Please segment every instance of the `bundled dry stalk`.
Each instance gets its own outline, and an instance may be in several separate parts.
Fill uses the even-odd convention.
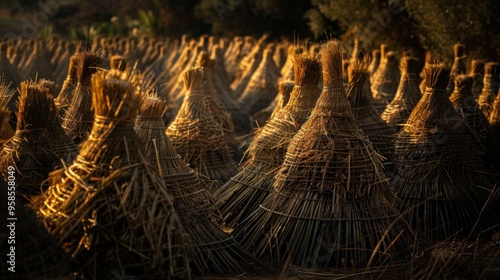
[[[382,119],[371,103],[371,93],[366,83],[369,77],[369,73],[367,69],[367,64],[365,60],[360,62],[352,62],[349,68],[349,87],[347,93],[347,97],[351,106],[352,114],[358,126],[370,140],[378,153],[383,156],[386,160],[384,163],[389,172],[392,171],[393,155],[394,150],[393,145],[395,130]]]
[[[368,66],[368,70],[370,74],[370,83],[371,81],[372,77],[378,68],[380,63],[381,55],[380,50],[376,49],[377,50],[372,50],[370,65]]]
[[[472,91],[476,99],[479,98],[480,95],[482,91],[483,86],[484,86],[483,82],[484,76],[484,69],[485,63],[483,60],[479,59],[474,59],[471,61],[471,65],[469,73],[473,78],[473,80]]]
[[[205,178],[212,191],[216,189],[228,180],[236,171],[236,166],[232,160],[223,129],[211,114],[206,105],[206,100],[209,93],[204,83],[205,79],[204,72],[201,68],[192,68],[183,74],[184,82],[186,91],[184,101],[176,117],[166,131],[175,149],[181,156],[186,161],[196,170],[209,178]]]
[[[88,136],[91,130],[94,116],[92,110],[92,98],[90,89],[91,83],[91,75],[104,65],[104,58],[97,53],[91,51],[87,51],[78,54],[76,58],[76,66],[77,84],[72,95],[71,102],[63,118],[62,126],[65,130],[67,135],[78,145],[82,143]]]
[[[197,67],[203,70],[204,85],[207,91],[206,98],[205,100],[207,109],[216,121],[222,127],[227,145],[231,154],[236,161],[240,159],[242,155],[241,154],[238,143],[235,138],[234,125],[230,116],[226,108],[220,99],[216,91],[213,80],[213,69],[215,61],[209,58],[207,51],[203,51],[198,54]]]
[[[10,89],[11,82],[4,81],[3,76],[0,79],[0,150],[3,145],[3,143],[10,139],[14,135],[14,131],[11,126],[9,122],[10,116],[10,111],[7,106],[10,101],[14,95],[15,91]]]
[[[273,51],[272,49],[266,49],[263,54],[263,58],[259,66],[253,74],[247,86],[238,101],[243,111],[251,115],[252,115],[267,107],[277,95],[278,90],[277,85],[280,74],[272,59]]]
[[[455,82],[455,78],[456,76],[461,74],[465,74],[467,70],[467,56],[465,53],[465,46],[462,44],[458,43],[453,46],[454,54],[454,61],[450,71],[450,79],[447,87],[447,91],[450,95],[454,90]]]
[[[0,164],[2,174],[7,182],[8,175],[8,166],[13,166],[17,169],[16,180],[16,193],[22,200],[24,204],[30,202],[32,197],[38,195],[42,189],[42,182],[47,178],[53,167],[58,164],[59,160],[49,149],[50,145],[47,130],[50,120],[50,116],[54,114],[55,108],[53,97],[49,92],[49,88],[41,85],[41,83],[29,82],[22,82],[21,86],[19,106],[17,114],[17,127],[14,136],[5,143],[0,153]]]
[[[12,83],[15,88],[20,85],[21,79],[18,72],[17,68],[11,64],[7,56],[7,50],[8,46],[6,43],[0,42],[0,74],[4,80]],[[15,96],[11,103],[9,101],[8,106],[9,110],[15,111],[16,107],[15,102],[18,96]]]
[[[135,118],[142,100],[142,95],[133,75],[127,76],[120,72],[106,72],[100,71],[92,76],[92,101],[95,115],[95,119],[90,136],[82,145],[81,151],[72,165],[52,172],[49,178],[50,188],[35,201],[35,206],[42,221],[63,248],[78,263],[79,273],[86,277],[97,279],[125,278],[135,275],[135,279],[164,279],[174,277],[188,278],[190,274],[188,263],[190,251],[184,235],[182,226],[166,187],[154,168],[147,160],[141,141],[133,130]]]
[[[303,53],[303,49],[302,47],[291,45],[293,46],[289,46],[285,63],[281,68],[280,73],[283,80],[288,81],[293,81],[294,79],[294,58],[302,54]]]
[[[237,99],[243,94],[249,83],[253,75],[260,65],[263,58],[263,53],[264,43],[262,42],[255,46],[253,51],[244,57],[241,61],[239,65],[241,74],[239,74],[231,84],[231,87],[233,90],[234,97]]]
[[[15,242],[15,252],[15,272],[9,271],[9,256],[0,263],[0,278],[6,280],[29,279],[70,279],[71,271],[71,266],[70,259],[63,251],[54,239],[40,223],[29,209],[25,208],[19,200],[15,200],[15,233],[16,231]],[[7,205],[11,200],[7,197],[9,185],[0,177],[0,188],[2,188],[2,192],[0,192],[0,203]],[[8,209],[0,212],[0,218],[5,221],[8,218],[14,218],[13,216],[8,216]],[[0,240],[1,244],[8,244],[7,235],[1,235]],[[14,177],[18,176],[17,171],[14,170],[13,175]],[[2,230],[2,233],[7,231]],[[9,247],[5,246],[3,249]]]
[[[483,143],[488,135],[489,122],[480,109],[472,90],[474,78],[470,75],[455,75],[455,83],[454,90],[450,97],[450,100],[458,114],[464,119],[469,128],[475,135],[479,142]]]
[[[498,63],[490,62],[485,64],[485,72],[483,82],[484,85],[482,89],[481,93],[478,99],[478,102],[481,110],[488,119],[490,118],[490,114],[492,110],[494,101],[500,87],[500,66]]]
[[[231,236],[219,228],[220,216],[215,204],[212,194],[208,192],[208,187],[196,174],[179,156],[166,136],[162,116],[165,109],[165,102],[149,96],[145,101],[141,108],[139,116],[136,121],[135,129],[145,146],[147,154],[154,165],[156,165],[164,181],[168,191],[173,197],[175,201],[174,205],[180,216],[184,229],[191,239],[196,253],[191,264],[193,272],[199,275],[206,273],[221,275],[247,272],[252,265],[256,265],[258,261],[240,247]]]
[[[294,87],[293,81],[280,80],[278,84],[278,93],[275,99],[269,105],[269,106],[253,115],[252,117],[259,128],[260,127],[264,126],[268,121],[273,119],[276,114],[285,106],[289,99],[292,91]]]
[[[110,67],[111,69],[115,69],[121,71],[126,71],[127,67],[128,69],[128,64],[124,57],[120,55],[114,55],[110,57]]]
[[[393,189],[398,195],[402,201],[400,210],[407,213],[409,221],[431,239],[440,240],[455,236],[464,237],[469,236],[478,221],[480,211],[488,195],[489,184],[482,175],[477,171],[481,169],[482,163],[481,156],[482,152],[474,135],[467,127],[463,120],[456,112],[448,97],[446,89],[450,73],[441,64],[428,65],[425,71],[425,76],[427,88],[422,98],[413,111],[396,141],[395,150],[397,173],[393,182]]]
[[[310,117],[301,128],[288,147],[283,165],[275,178],[274,191],[253,214],[236,228],[235,236],[243,246],[252,250],[256,256],[265,257],[301,267],[335,267],[344,266],[365,267],[390,262],[408,253],[412,246],[414,237],[405,222],[399,218],[400,213],[392,206],[396,199],[391,192],[380,161],[371,143],[357,126],[342,85],[342,63],[340,43],[331,41],[323,48],[322,55],[324,89]]]
[[[489,121],[490,126],[489,129],[489,134],[487,139],[486,150],[487,151],[486,156],[486,160],[488,164],[495,168],[495,172],[500,172],[500,163],[498,159],[500,158],[500,140],[499,142],[500,136],[500,94],[497,94],[493,106],[490,116]]]
[[[265,199],[271,191],[274,180],[274,176],[282,164],[287,148],[291,140],[309,116],[321,92],[318,85],[321,74],[321,65],[317,59],[304,56],[296,56],[294,60],[295,78],[295,85],[291,93],[287,105],[281,110],[263,127],[256,131],[254,138],[247,152],[248,161],[244,163],[239,173],[233,177],[215,193],[218,199],[217,204],[223,215],[225,226],[233,228],[251,214]]]
[[[425,54],[425,57],[424,66],[421,71],[420,76],[422,79],[419,85],[420,91],[422,94],[424,93],[426,89],[426,85],[425,83],[426,81],[424,77],[425,77],[425,71],[426,67],[432,64],[433,64],[432,58],[432,53],[431,51],[427,51]]]
[[[212,58],[215,63],[213,69],[213,73],[212,78],[215,89],[221,101],[228,112],[234,125],[234,130],[237,135],[241,135],[250,132],[253,127],[252,121],[249,115],[243,112],[240,106],[233,97],[232,89],[230,87],[229,79],[225,68],[224,57],[222,50],[219,46],[215,45],[212,51]]]
[[[400,79],[400,73],[398,67],[398,63],[396,58],[394,52],[391,51],[386,53],[382,59],[372,82],[371,90],[372,90],[374,99],[376,100],[385,102],[386,104],[392,101],[397,91],[399,85]]]
[[[64,110],[68,108],[70,105],[77,82],[76,68],[78,57],[77,53],[70,57],[69,64],[67,72],[68,72],[65,80],[64,81],[58,96],[55,100],[56,106],[61,109],[61,113],[64,113]]]
[[[401,127],[407,120],[413,109],[418,103],[422,95],[418,86],[418,59],[409,57],[403,57],[400,62],[401,78],[395,97],[387,106],[381,116],[387,123],[398,131],[399,131]]]

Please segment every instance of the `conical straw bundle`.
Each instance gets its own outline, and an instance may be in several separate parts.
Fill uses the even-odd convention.
[[[293,81],[280,80],[278,84],[278,93],[276,97],[269,105],[269,106],[253,115],[252,117],[259,128],[263,126],[269,121],[285,106],[288,101],[290,97],[290,93],[293,91],[294,85]]]
[[[230,178],[236,172],[236,168],[231,156],[224,133],[223,129],[210,113],[206,105],[206,96],[210,94],[204,84],[204,73],[202,69],[198,68],[192,68],[183,74],[184,82],[186,91],[184,101],[176,117],[166,131],[175,149],[181,156],[193,168],[203,175],[208,176],[206,179],[209,185],[215,190]]]
[[[450,97],[450,100],[458,114],[463,118],[471,131],[475,134],[477,139],[482,143],[487,138],[488,134],[489,123],[488,120],[480,109],[475,97],[472,91],[474,79],[472,75],[455,75],[455,83],[454,90]]]
[[[237,227],[234,234],[243,246],[252,250],[256,256],[273,259],[301,267],[354,266],[359,267],[385,263],[408,253],[413,242],[411,233],[405,223],[399,219],[399,213],[392,205],[395,201],[383,172],[383,167],[372,145],[357,126],[342,85],[342,60],[339,42],[329,42],[322,51],[323,77],[325,86],[311,115],[301,128],[288,147],[284,162],[275,179],[274,191],[251,216]]]
[[[63,118],[62,126],[65,130],[67,135],[77,144],[82,143],[87,137],[91,131],[94,116],[92,110],[92,98],[90,88],[90,81],[92,74],[104,65],[104,59],[96,53],[90,52],[82,52],[77,55],[76,62],[76,66],[77,84],[72,95],[71,102]]]
[[[461,74],[465,74],[467,70],[467,56],[465,53],[465,46],[462,44],[458,43],[453,46],[454,54],[454,61],[450,71],[450,79],[447,88],[448,93],[451,94],[454,90],[455,82],[455,78],[456,76]]]
[[[418,103],[422,95],[419,88],[418,81],[418,59],[409,57],[402,58],[400,64],[401,74],[401,80],[399,84],[398,89],[394,98],[384,111],[381,116],[390,126],[395,127],[398,132],[401,127],[407,120],[413,109]]]
[[[483,86],[484,72],[485,61],[481,59],[474,59],[471,61],[471,65],[470,69],[469,74],[473,76],[473,80],[472,91],[477,100],[479,97],[482,91]]]
[[[294,60],[295,78],[295,85],[290,95],[290,99],[283,109],[278,112],[266,125],[257,131],[247,152],[248,161],[241,167],[240,172],[216,192],[218,200],[217,204],[223,215],[225,226],[233,228],[247,217],[264,201],[271,191],[275,175],[282,163],[289,143],[309,116],[321,92],[318,85],[321,74],[321,63],[316,59],[305,56],[296,56]]]
[[[376,49],[377,50],[372,50],[371,57],[370,65],[368,66],[368,70],[370,73],[370,82],[372,82],[372,77],[378,68],[380,63],[381,53],[380,55],[380,50]]]
[[[500,94],[497,94],[493,106],[490,116],[489,123],[490,123],[489,132],[486,148],[486,159],[488,163],[495,168],[498,173],[500,170],[500,163],[498,159],[500,158],[500,140],[499,142],[500,136]]]
[[[50,188],[34,203],[42,221],[63,248],[78,264],[78,273],[86,277],[97,279],[123,278],[134,276],[138,279],[164,279],[174,277],[189,278],[190,274],[188,265],[190,250],[183,233],[183,229],[165,185],[153,166],[148,162],[140,140],[134,132],[134,121],[143,97],[136,83],[120,79],[122,72],[111,72],[107,74],[101,71],[92,76],[92,97],[95,119],[90,136],[82,145],[81,151],[72,165],[52,172],[49,178]]]
[[[222,231],[218,225],[220,218],[218,210],[215,206],[214,199],[203,180],[197,177],[196,173],[179,157],[165,133],[165,126],[162,120],[162,115],[165,110],[165,103],[157,98],[148,97],[141,108],[140,114],[136,121],[135,129],[141,139],[146,146],[146,151],[150,159],[159,169],[168,191],[175,199],[175,207],[180,216],[184,229],[192,241],[195,254],[191,266],[194,273],[199,274],[207,273],[221,275],[246,272],[248,268],[257,263],[257,260],[243,250],[230,235]]]
[[[10,116],[11,114],[7,106],[10,101],[14,95],[15,91],[10,89],[11,82],[7,83],[3,78],[3,76],[0,76],[0,144],[0,149],[2,144],[9,139],[14,135],[14,131],[11,126],[9,122]]]
[[[266,49],[263,54],[263,58],[259,66],[256,70],[238,101],[243,111],[251,115],[252,115],[267,107],[277,95],[278,91],[278,80],[280,75],[272,59],[273,49]]]
[[[372,143],[377,152],[387,159],[386,163],[392,165],[393,159],[393,145],[395,130],[383,120],[371,103],[371,94],[365,85],[369,78],[369,74],[366,62],[354,62],[350,65],[349,72],[349,88],[347,92],[347,97],[350,103],[353,115],[359,127],[369,139]]]
[[[398,88],[400,80],[400,73],[398,67],[398,63],[394,53],[392,51],[385,54],[381,61],[376,73],[371,87],[373,94],[373,96],[376,100],[381,101],[388,103],[393,100]]]
[[[60,91],[55,101],[56,106],[57,106],[63,110],[67,109],[69,106],[73,97],[73,93],[77,82],[76,70],[77,60],[79,56],[75,54],[70,57],[68,71],[66,78],[64,81]],[[64,111],[60,112],[64,114]]]
[[[50,93],[48,88],[43,86],[39,83],[31,82],[21,82],[20,99],[18,106],[17,119],[17,127],[14,135],[9,141],[5,143],[0,153],[0,165],[2,169],[2,174],[5,180],[9,177],[8,170],[8,166],[13,166],[17,172],[15,181],[16,185],[16,195],[17,193],[25,204],[30,201],[32,197],[38,195],[42,188],[42,182],[47,178],[53,167],[58,164],[59,160],[49,149],[50,146],[47,131],[49,125],[50,117],[54,112],[55,108],[53,97]]]
[[[476,170],[481,170],[481,151],[474,135],[466,126],[463,120],[455,111],[448,97],[446,89],[450,73],[440,65],[436,64],[427,66],[425,70],[425,76],[427,88],[422,98],[413,111],[396,141],[395,152],[397,172],[393,183],[393,189],[402,201],[400,210],[407,213],[409,221],[417,228],[421,230],[430,238],[439,240],[449,238],[456,234],[460,237],[465,237],[472,233],[475,224],[478,220],[480,210],[489,193],[485,190],[489,185]]]
[[[11,250],[4,251],[8,255],[0,265],[0,278],[6,280],[29,279],[70,279],[71,275],[71,264],[70,259],[64,252],[46,229],[40,223],[32,212],[23,206],[19,199],[11,200],[9,192],[13,190],[16,186],[11,183],[8,184],[0,177],[0,187],[3,191],[0,194],[0,202],[14,207],[15,211],[7,211],[7,206],[5,210],[0,212],[0,218],[5,221],[9,221],[7,225],[15,225],[15,238],[8,238],[8,234],[2,235],[0,241],[6,245],[11,243],[6,249],[11,246],[15,248],[12,252]],[[14,178],[18,176],[16,169],[10,169]],[[14,230],[11,226],[6,228]],[[9,242],[14,239],[15,243]]]
[[[221,48],[216,45],[212,51],[212,58],[215,62],[213,69],[213,83],[220,100],[224,105],[230,116],[233,124],[236,135],[241,135],[250,132],[253,127],[252,121],[250,116],[242,111],[241,107],[234,98],[234,95],[230,86],[229,78],[225,69],[224,56]]]
[[[500,66],[498,63],[490,62],[485,64],[485,72],[483,82],[484,86],[478,100],[479,105],[484,114],[489,120],[490,114],[492,110],[494,101],[500,87]]]
[[[0,74],[5,81],[12,82],[13,86],[16,87],[20,85],[21,79],[17,68],[11,64],[7,57],[7,50],[8,44],[0,42]],[[14,111],[15,109],[15,103],[17,96],[8,104],[9,110]]]

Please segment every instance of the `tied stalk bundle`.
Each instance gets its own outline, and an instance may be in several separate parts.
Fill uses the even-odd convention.
[[[184,279],[190,278],[189,262],[190,248],[171,198],[163,181],[154,168],[146,158],[142,143],[134,131],[134,121],[143,98],[135,76],[117,72],[106,73],[101,71],[92,76],[92,104],[95,116],[91,132],[87,140],[83,143],[79,154],[71,165],[52,172],[48,180],[50,187],[35,201],[34,205],[42,222],[63,248],[79,266],[76,273],[88,278],[101,279],[136,277],[134,279],[168,279],[178,277]]]
[[[480,109],[472,90],[474,79],[472,75],[455,75],[455,83],[454,90],[450,97],[450,100],[458,114],[464,119],[469,129],[473,132],[480,143],[484,143],[484,142],[488,136],[489,121],[488,120]]]
[[[42,184],[56,165],[58,165],[60,161],[54,153],[50,149],[50,141],[47,130],[50,120],[50,116],[55,113],[55,105],[53,101],[53,97],[50,93],[50,89],[39,82],[26,82],[21,82],[20,99],[18,104],[17,119],[17,126],[14,136],[7,141],[0,152],[0,164],[2,174],[5,180],[9,177],[8,170],[8,166],[13,166],[17,170],[16,179],[16,193],[20,198],[23,203],[29,203],[34,196],[39,195],[42,189]]]
[[[490,115],[492,111],[494,101],[500,87],[500,66],[498,63],[490,62],[485,64],[485,72],[483,80],[483,86],[480,96],[479,94],[478,102],[481,110],[488,119],[490,119]]]
[[[371,85],[371,89],[373,93],[373,97],[376,101],[380,103],[380,108],[386,106],[382,106],[392,101],[397,91],[399,85],[400,79],[400,73],[398,67],[398,63],[394,52],[388,51],[382,59],[378,68],[375,74]]]
[[[60,110],[63,115],[65,111],[70,105],[77,82],[77,77],[76,73],[77,69],[76,66],[77,64],[78,54],[75,54],[70,57],[68,66],[67,75],[63,83],[60,91],[58,95],[55,100],[55,104]]]
[[[233,228],[250,215],[266,198],[272,190],[275,175],[282,163],[287,149],[290,142],[302,125],[308,118],[321,92],[318,85],[321,74],[321,64],[317,59],[301,55],[294,57],[295,85],[290,95],[290,99],[283,109],[263,127],[257,130],[247,152],[248,161],[243,164],[238,174],[233,177],[215,193],[218,199],[217,204],[222,213],[225,227]]]
[[[387,124],[395,128],[398,133],[402,126],[407,120],[415,106],[417,105],[422,95],[419,88],[418,81],[418,59],[409,57],[402,57],[400,65],[400,69],[402,74],[398,89],[394,98],[387,106],[381,116],[383,120],[387,122]]]
[[[269,121],[274,118],[279,111],[285,106],[288,101],[290,97],[290,93],[293,91],[294,85],[293,81],[280,80],[278,84],[278,94],[268,107],[253,115],[253,119],[258,127],[262,127]]]
[[[88,136],[92,127],[94,115],[92,110],[96,108],[92,108],[91,75],[104,65],[104,58],[97,53],[92,51],[87,51],[77,54],[75,68],[76,66],[77,83],[72,94],[71,102],[64,115],[62,125],[67,135],[78,145],[82,143]]]
[[[397,173],[392,183],[393,189],[401,199],[400,210],[406,213],[409,220],[414,227],[419,229],[429,238],[435,240],[442,240],[455,237],[465,238],[474,234],[473,229],[481,230],[480,212],[489,194],[489,184],[480,172],[482,164],[482,151],[473,133],[467,127],[463,119],[458,115],[449,99],[446,89],[449,77],[449,71],[439,64],[431,64],[425,69],[426,89],[420,101],[413,111],[404,127],[398,136],[395,146],[395,153]],[[482,215],[488,216],[487,212]]]
[[[350,266],[369,268],[373,265],[388,264],[409,253],[412,247],[414,237],[406,223],[399,218],[400,214],[393,206],[395,199],[391,192],[380,160],[370,141],[357,126],[343,87],[341,47],[339,42],[329,42],[321,52],[324,88],[311,115],[291,141],[282,166],[275,178],[274,191],[260,206],[257,210],[235,229],[234,235],[244,247],[254,252],[256,256],[281,263],[288,262],[292,265],[307,268],[316,268]]]
[[[392,171],[393,155],[394,148],[393,147],[394,136],[395,132],[393,128],[386,123],[380,116],[371,103],[371,93],[367,83],[369,76],[366,62],[352,62],[349,68],[349,87],[347,91],[347,97],[351,106],[351,110],[358,126],[370,140],[378,153],[383,156],[386,160],[384,164],[388,167],[388,172]]]
[[[483,82],[484,76],[484,69],[485,63],[483,60],[479,59],[473,59],[471,62],[470,72],[469,73],[473,78],[473,80],[472,91],[476,99],[478,99],[482,91],[483,86],[484,86]]]
[[[238,101],[243,111],[251,115],[253,115],[268,106],[276,96],[278,92],[278,81],[280,74],[272,58],[273,54],[273,49],[269,48],[263,51],[263,57],[258,68],[254,72],[247,86]]]
[[[7,106],[10,101],[14,95],[15,91],[10,89],[11,82],[4,81],[3,76],[0,79],[0,150],[3,145],[6,142],[14,135],[14,131],[12,127],[9,122],[11,113]]]
[[[145,146],[149,159],[158,169],[160,174],[164,181],[168,191],[175,200],[174,206],[179,215],[185,231],[191,240],[195,253],[191,266],[193,273],[200,275],[208,273],[218,275],[239,274],[249,271],[247,270],[259,262],[240,247],[231,236],[219,228],[220,215],[215,205],[214,199],[207,186],[177,153],[165,133],[166,128],[161,117],[165,111],[165,101],[152,97],[148,97],[143,104],[135,124],[135,129]]]
[[[467,56],[465,53],[465,46],[462,44],[456,44],[453,46],[454,54],[454,61],[451,68],[450,73],[450,77],[449,82],[447,87],[447,91],[450,95],[454,90],[455,82],[455,77],[461,74],[465,74],[467,70]]]
[[[205,179],[212,191],[217,189],[236,173],[236,167],[232,159],[223,128],[212,115],[207,107],[207,97],[210,93],[205,83],[205,72],[200,68],[192,68],[183,74],[184,83],[186,91],[183,103],[176,117],[166,130],[166,132],[172,143],[175,149],[187,163],[198,172],[206,176]]]

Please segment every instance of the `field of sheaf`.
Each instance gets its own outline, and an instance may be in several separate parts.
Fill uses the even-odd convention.
[[[15,0],[12,5],[0,4],[0,240],[0,279],[204,279],[264,280],[277,279],[430,279],[500,279],[500,37],[491,32],[500,24],[500,4],[487,0],[470,3],[464,1],[312,0],[293,3],[278,0],[262,1],[191,0],[181,4],[165,0],[145,1]]]

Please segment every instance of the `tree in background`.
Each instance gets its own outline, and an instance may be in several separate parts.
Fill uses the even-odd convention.
[[[406,0],[405,4],[411,20],[415,23],[415,31],[418,35],[419,40],[424,48],[431,50],[443,58],[452,59],[452,47],[454,43],[459,42],[465,45],[469,51],[476,50],[489,59],[499,61],[500,56],[500,37],[498,32],[500,24],[500,3],[496,0],[485,0],[477,1],[455,0],[421,1]]]

